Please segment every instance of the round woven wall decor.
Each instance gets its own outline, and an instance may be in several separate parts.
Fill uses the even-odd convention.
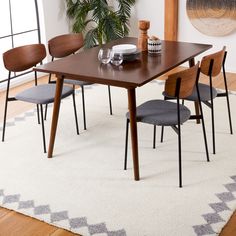
[[[223,36],[229,34],[235,30],[236,30],[236,0],[187,0],[186,7],[188,16],[193,26],[199,31],[204,34],[212,36]]]

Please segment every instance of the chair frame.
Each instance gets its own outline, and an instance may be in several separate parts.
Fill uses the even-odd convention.
[[[82,34],[77,34],[66,34],[57,36],[48,41],[48,46],[50,55],[52,56],[51,61],[54,61],[55,58],[61,58],[74,54],[83,46],[82,39]],[[87,129],[86,120],[85,98],[84,90],[84,86],[87,86],[85,85],[80,85],[82,94],[82,104],[83,114],[84,130],[86,130]],[[76,37],[76,36],[81,38],[81,44],[77,43],[70,46],[68,46],[68,42],[66,42],[66,38],[70,37],[73,41],[71,42],[75,42],[74,40],[73,37],[77,38]],[[110,111],[110,115],[114,114],[113,113],[112,111],[111,92],[110,85],[108,85],[109,106]],[[58,48],[59,41],[60,39],[63,41],[63,45],[66,45],[67,45],[67,46],[66,49],[68,49],[64,51]],[[51,75],[50,73],[48,83],[52,83],[54,81],[51,81]],[[46,105],[45,120],[46,120],[47,111],[47,107]],[[75,91],[75,86],[73,83],[73,88]],[[57,43],[54,42],[57,41]],[[71,78],[66,78],[69,79]]]
[[[220,72],[214,75],[215,71],[214,73],[215,60],[211,58],[209,65],[208,72],[205,68],[203,69],[200,68],[203,74],[207,75],[209,77],[210,97],[210,101],[202,101],[205,105],[211,109],[211,116],[212,142],[213,154],[216,154],[215,134],[215,121],[214,100],[212,91],[213,85],[213,77],[218,75]],[[230,106],[228,89],[226,73],[225,68],[225,63],[227,55],[227,51],[225,51],[225,47],[223,47],[224,53],[222,62],[220,68],[224,69],[223,70],[223,75],[225,90],[225,92],[217,92],[217,96],[215,97],[226,97],[227,107],[228,111],[229,125],[230,129],[230,133],[232,136],[233,132],[232,123]],[[163,142],[164,131],[164,127],[162,127],[161,134],[161,140],[159,141]],[[199,120],[199,115],[194,115],[196,116],[191,116],[191,119],[194,119]],[[210,56],[213,54],[206,56],[205,58]],[[155,130],[154,131],[154,135],[156,135]],[[155,148],[155,145],[153,145],[153,148]],[[169,99],[171,98],[167,98],[165,99]],[[218,53],[221,51],[217,52]]]
[[[42,44],[34,44],[37,45],[43,45],[45,50],[45,55],[43,56],[42,56],[41,60],[37,61],[37,63],[33,65],[25,65],[25,67],[23,62],[22,64],[22,68],[17,68],[17,65],[15,65],[9,60],[10,62],[4,60],[5,67],[9,70],[8,77],[6,93],[5,105],[4,112],[3,128],[2,137],[2,142],[6,141],[5,140],[6,121],[8,108],[8,102],[14,101],[18,101],[19,100],[14,97],[9,97],[10,84],[11,80],[11,73],[13,72],[17,72],[32,68],[32,67],[37,65],[38,63],[42,64],[42,60],[46,57],[46,51],[45,46]],[[38,124],[40,124],[40,118],[41,120],[42,129],[43,141],[43,148],[45,154],[46,152],[46,146],[45,129],[43,115],[44,117],[43,110],[43,104],[36,104],[37,110],[37,114]],[[75,116],[77,135],[79,130],[78,124],[76,107],[75,100],[74,92],[73,90],[72,96],[73,100],[73,104]],[[38,80],[37,73],[38,72],[34,71],[34,78],[35,86],[39,85],[38,84]],[[34,45],[25,45],[18,48],[25,48],[33,46]],[[10,50],[8,51],[18,50],[20,49],[16,48]],[[4,53],[3,56],[4,58]],[[18,69],[13,69],[16,68]]]
[[[213,154],[216,154],[215,135],[215,127],[214,108],[214,101],[212,91],[213,86],[212,84],[213,74],[214,62],[215,64],[214,59],[211,59],[208,73],[210,85],[211,90],[210,88],[211,102],[205,101],[202,102],[211,109],[212,128],[212,134],[213,150]],[[227,51],[225,51],[224,54],[223,62],[222,63],[223,75],[225,90],[225,92],[217,92],[217,97],[226,97],[228,112],[229,122],[230,130],[230,134],[233,134],[232,122],[231,117],[230,105],[228,92],[228,88],[226,75],[225,68],[225,63],[227,55]]]
[[[181,146],[182,148],[181,141],[181,133],[180,112],[180,96],[181,77],[178,77],[176,81],[175,99],[177,100],[177,111],[178,123],[176,127],[176,125],[172,125],[171,127],[175,132],[178,136],[178,160],[179,166],[178,164],[179,174],[179,187],[182,188],[182,153]],[[197,85],[198,83],[200,72],[200,68],[198,68],[196,80],[196,84],[197,90],[200,113],[198,116],[190,116],[190,119],[195,118],[195,117],[202,120],[202,124],[204,140],[206,153],[207,161],[208,162],[210,161],[209,156],[207,141],[205,126],[204,118],[202,109],[202,105],[201,103],[199,90]],[[126,125],[125,146],[125,151],[124,166],[124,170],[127,170],[127,160],[128,144],[129,124],[130,122],[128,118],[126,121]],[[156,131],[156,125],[154,125],[154,135]],[[154,141],[152,145],[155,145]]]
[[[35,52],[35,55],[31,56],[34,60],[31,64],[27,59],[24,63],[19,63],[19,64],[14,61],[4,59],[7,57],[7,54],[16,54],[15,52],[20,51],[22,47],[15,48],[8,51],[3,54],[3,59],[5,67],[9,72],[8,71],[8,76],[6,94],[5,103],[4,114],[3,127],[2,138],[2,142],[6,141],[5,140],[5,136],[6,122],[8,106],[8,102],[12,101],[16,101],[18,100],[14,97],[9,97],[10,84],[11,78],[11,73],[14,72],[19,72],[30,68],[34,66],[39,63],[43,64],[42,63],[42,61],[46,56],[46,50],[44,45],[42,44],[35,44],[31,45],[23,46],[25,49],[25,53],[28,49],[26,48],[34,47],[34,45],[39,45],[38,48],[37,57]],[[38,103],[37,105],[37,110],[38,124],[40,124],[39,107]],[[37,73],[35,70],[34,74],[35,80],[35,86],[37,86]]]

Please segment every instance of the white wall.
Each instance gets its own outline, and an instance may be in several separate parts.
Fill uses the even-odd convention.
[[[192,25],[187,16],[186,11],[186,0],[179,0],[179,19],[178,40],[181,41],[201,43],[212,44],[213,48],[204,54],[210,53],[222,48],[224,45],[227,47],[228,55],[226,63],[226,70],[229,72],[236,72],[236,32],[233,33],[227,36],[219,37],[211,37],[203,34],[196,30]],[[164,0],[138,0],[132,12],[130,36],[138,36],[138,29],[137,24],[138,20],[143,19],[150,20],[151,26],[148,35],[155,35],[163,39],[164,37]],[[196,59],[200,60],[204,53]]]
[[[138,26],[138,20],[146,19],[151,21],[151,26],[149,32],[151,35],[154,34],[163,39],[164,35],[164,0],[135,0],[137,1],[136,5],[132,9],[132,16],[130,22],[130,36],[134,36],[137,37],[139,33]],[[55,36],[61,34],[68,33],[70,30],[69,21],[66,15],[66,7],[65,0],[42,0],[43,18],[44,18],[42,22],[45,26],[45,33],[46,41]],[[110,0],[110,2],[114,2],[114,0]]]
[[[42,0],[43,15],[44,17],[45,30],[46,42],[53,37],[58,36],[56,35],[64,34],[69,32],[69,22],[67,17],[66,16],[66,7],[65,0]]]
[[[149,20],[150,22],[150,28],[148,31],[148,35],[154,35],[162,39],[163,39],[164,35],[164,0],[136,0],[136,3],[132,10],[132,13],[130,21],[130,36],[133,36],[138,37],[139,34],[138,23],[139,20]]]

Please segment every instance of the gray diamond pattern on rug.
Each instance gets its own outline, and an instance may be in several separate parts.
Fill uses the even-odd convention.
[[[7,121],[6,123],[6,127],[14,126],[16,124],[13,122]],[[0,131],[4,130],[2,129],[4,128],[0,127]]]
[[[203,215],[203,217],[207,222],[209,224],[215,224],[213,223],[223,222],[224,220],[216,213],[211,213]]]
[[[215,234],[215,232],[210,225],[206,224],[207,225],[203,225],[193,226],[195,233],[200,236],[205,235]]]
[[[10,195],[4,196],[3,200],[3,204],[15,203],[19,202],[20,196],[21,195],[17,194],[15,195]]]
[[[235,192],[236,190],[236,183],[232,183],[224,185],[227,190],[231,192]]]
[[[104,223],[100,223],[102,224],[90,225],[88,226],[89,232],[91,235],[102,233],[106,233],[105,232],[107,233],[107,229],[105,224]]]
[[[118,230],[120,231],[116,231],[108,232],[107,235],[110,236],[126,236],[126,234],[125,230]]]
[[[228,210],[230,210],[230,209],[225,202],[219,202],[217,203],[209,204],[211,207],[216,213]]]
[[[225,211],[229,211],[230,209],[227,204],[236,199],[234,195],[233,196],[233,192],[236,192],[236,180],[236,176],[231,176],[231,178],[235,183],[231,183],[227,184],[224,185],[228,192],[222,192],[215,195],[219,198],[220,202],[208,204],[215,212],[213,213],[209,213],[202,215],[207,224],[193,226],[193,229],[196,235],[199,236],[209,235],[213,234],[215,235],[219,233],[214,231],[212,225],[221,222],[225,222],[226,224],[225,220],[223,220],[219,214],[220,213]]]
[[[6,195],[4,194],[4,190],[0,188],[0,196],[3,197],[2,202],[2,206],[10,204],[18,204],[18,207],[16,207],[16,211],[18,209],[27,209],[32,208],[35,215],[37,219],[37,216],[50,215],[51,223],[57,222],[60,221],[67,220],[70,226],[70,229],[78,229],[86,226],[90,235],[95,235],[100,234],[110,236],[126,236],[126,230],[122,229],[115,231],[110,231],[108,230],[106,225],[104,222],[96,224],[88,224],[87,219],[86,217],[70,218],[69,215],[68,211],[52,212],[50,206],[48,205],[43,205],[35,206],[35,204],[33,200],[22,201],[20,200],[21,196],[20,194]]]
[[[49,205],[40,205],[42,206],[38,206],[34,208],[34,214],[37,215],[50,214],[51,213]]]
[[[0,196],[4,196],[4,191],[2,190],[0,190]]]
[[[105,223],[101,223],[89,225],[87,222],[87,218],[85,217],[72,218],[70,219],[68,215],[69,215],[67,211],[55,212],[51,212],[50,206],[49,205],[45,205],[35,206],[34,200],[20,201],[20,194],[10,195],[4,195],[4,190],[0,188],[0,196],[3,197],[2,202],[3,206],[7,204],[18,203],[18,207],[16,209],[22,210],[25,209],[33,208],[33,211],[36,217],[40,215],[41,216],[50,214],[51,223],[57,222],[58,221],[67,220],[69,223],[71,229],[78,229],[83,227],[87,227],[90,234],[91,235],[97,234],[101,234],[111,236],[126,236],[126,233],[124,229],[119,230],[115,231],[109,231],[107,228]],[[36,108],[33,109],[21,115],[16,117],[10,121],[7,121],[6,124],[7,127],[14,126],[16,125],[16,122],[24,121],[29,117],[36,116],[34,115],[38,112]],[[76,89],[76,94],[82,93],[81,92],[79,88],[77,91]],[[90,89],[93,87],[91,86],[85,86],[86,89]],[[49,107],[52,107],[52,104],[49,104]],[[0,127],[0,131],[2,131],[2,127]]]
[[[16,124],[16,122],[20,122],[24,121],[29,117],[35,116],[36,113],[37,115],[37,108],[35,108],[29,111],[25,112],[22,114],[18,116],[13,118],[14,119],[9,119],[12,121],[7,121],[6,123],[6,127],[15,126]],[[3,129],[3,127],[0,127],[0,131],[4,130]],[[54,105],[50,104],[47,106],[51,107]],[[67,99],[66,97],[65,99]]]
[[[70,226],[72,228],[78,228],[83,227],[88,225],[87,220],[87,218],[83,217],[81,218],[74,218],[69,220]]]
[[[34,208],[34,201],[30,200],[28,201],[21,201],[20,200],[18,209],[25,209]]]
[[[121,236],[127,236],[126,231],[122,229],[114,231],[109,231],[107,228],[106,223],[102,222],[103,223],[93,224],[89,225],[87,217],[83,216],[82,217],[70,218],[68,210],[53,212],[51,210],[50,205],[37,205],[36,207],[34,200],[21,200],[21,195],[17,194],[5,195],[3,189],[0,189],[0,203],[4,206],[8,206],[10,204],[18,204],[18,207],[13,208],[21,210],[33,209],[36,218],[40,215],[42,220],[44,216],[50,216],[49,218],[52,223],[60,221],[68,221],[71,229],[77,229],[85,227],[87,228],[90,235],[94,235]],[[207,213],[202,215],[203,219],[207,222],[205,224],[193,226],[193,230],[197,236],[210,235],[215,235],[219,233],[214,230],[212,226],[213,224],[217,224],[219,222],[224,222],[219,213],[231,210],[227,204],[233,201],[236,199],[233,192],[236,192],[236,176],[232,176],[231,178],[235,183],[231,183],[225,184],[226,191],[221,193],[216,194],[219,200],[218,202],[208,204],[214,211],[214,213]],[[37,112],[37,109],[33,109],[7,122],[6,126],[15,126],[17,122],[26,120],[28,116],[29,117],[35,116]],[[161,84],[165,82],[153,81],[153,83],[159,83]],[[80,89],[76,90],[76,94],[81,93]],[[85,89],[91,89],[91,86],[85,86]],[[0,127],[0,131],[2,131],[2,127]],[[235,93],[230,92],[230,93],[235,95]],[[52,106],[52,104],[49,105]]]
[[[225,193],[216,194],[219,199],[224,202],[229,202],[235,200],[235,199],[234,195],[230,192],[223,192]]]
[[[67,211],[63,211],[61,212],[56,212],[51,214],[51,222],[54,222],[63,220],[67,220],[69,217],[68,216],[68,212]]]
[[[35,109],[37,108],[33,109],[30,111],[26,112],[23,114],[14,118],[12,121],[7,121],[6,123],[6,127],[14,126],[16,125],[15,123],[20,121],[24,121],[28,118],[26,117],[31,117],[35,115],[37,113],[37,109]],[[0,127],[0,131],[4,130],[2,129],[4,128]]]

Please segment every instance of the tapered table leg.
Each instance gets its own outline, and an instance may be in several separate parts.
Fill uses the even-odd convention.
[[[139,174],[139,168],[138,149],[138,139],[137,132],[136,113],[136,101],[135,88],[131,88],[133,89],[128,89],[128,98],[130,117],[130,124],[132,148],[133,162],[134,174],[134,178],[137,182],[140,179]]]
[[[56,134],[57,127],[59,114],[61,99],[62,90],[63,88],[64,76],[60,77],[58,77],[56,83],[56,88],[54,102],[52,119],[51,126],[50,139],[48,151],[48,158],[51,158],[53,154],[54,145]]]
[[[199,104],[198,101],[196,101],[194,102],[195,108],[195,113],[198,117],[200,114]],[[189,67],[191,67],[195,65],[195,59],[193,58],[192,57],[189,61]],[[197,119],[196,122],[198,124],[200,124],[200,119]]]

